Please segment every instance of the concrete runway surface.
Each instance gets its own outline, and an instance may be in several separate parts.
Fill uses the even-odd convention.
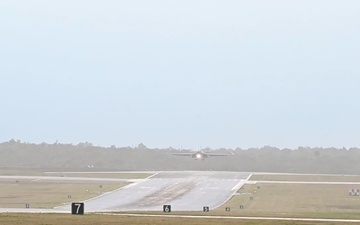
[[[218,207],[229,199],[245,182],[251,173],[231,172],[199,171],[182,171],[180,172],[159,172],[152,176],[139,182],[128,185],[112,192],[101,195],[92,199],[85,201],[85,212],[125,211],[162,211],[163,205],[172,205],[172,211],[197,211],[202,210],[205,205],[212,209]],[[43,209],[0,209],[3,212],[70,212],[70,205],[64,205],[51,210]]]

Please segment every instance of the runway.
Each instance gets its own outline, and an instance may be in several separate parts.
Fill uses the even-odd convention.
[[[192,172],[160,172],[153,176],[138,183],[134,183],[112,192],[89,200],[85,202],[86,212],[116,211],[161,211],[164,204],[171,205],[173,211],[195,211],[202,210],[205,205],[211,208],[215,208],[222,204],[234,194],[245,182],[250,173],[228,172]],[[59,210],[70,210],[70,206],[64,206],[56,208]]]
[[[85,201],[85,212],[131,211],[161,211],[164,204],[171,205],[173,211],[201,211],[205,205],[212,209],[218,207],[230,198],[245,182],[249,176],[249,173],[233,172],[197,171],[182,171],[180,172],[158,172],[154,175],[146,179],[140,179],[136,182],[114,191],[96,197]],[[0,211],[17,212],[70,212],[70,205],[65,205],[50,209],[0,209]],[[57,179],[68,182],[77,179],[92,180],[88,178],[64,178],[60,177]],[[57,178],[36,177],[36,179],[42,179],[53,180]],[[108,181],[114,182],[116,179],[108,179]],[[97,178],[94,180],[99,180],[102,178]]]

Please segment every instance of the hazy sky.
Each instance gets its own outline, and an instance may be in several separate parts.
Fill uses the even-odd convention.
[[[150,148],[172,146],[176,148],[221,147],[259,147],[267,145],[283,148],[296,148],[300,146],[347,147],[360,146],[360,1],[356,0],[247,0],[125,0],[66,0],[60,1],[38,0],[1,0],[0,8],[0,142],[15,139],[33,143],[48,142],[77,143],[87,141],[103,146],[133,146],[142,142]]]

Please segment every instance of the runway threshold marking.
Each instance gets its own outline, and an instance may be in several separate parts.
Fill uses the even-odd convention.
[[[184,218],[205,219],[227,219],[248,220],[267,220],[288,221],[297,221],[318,222],[342,222],[359,223],[360,221],[360,220],[350,219],[330,219],[308,218],[293,218],[271,217],[251,217],[229,216],[203,216],[181,215],[166,215],[144,214],[136,214],[114,213],[97,213],[95,214],[104,215],[124,216],[137,217],[157,217],[178,218]]]

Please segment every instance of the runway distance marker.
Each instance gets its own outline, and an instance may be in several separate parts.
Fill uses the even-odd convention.
[[[72,203],[71,206],[71,213],[74,215],[84,215],[84,203]]]
[[[204,212],[209,212],[209,207],[208,206],[204,206],[203,209]]]
[[[172,212],[171,211],[171,205],[163,205],[163,212],[168,213]]]

